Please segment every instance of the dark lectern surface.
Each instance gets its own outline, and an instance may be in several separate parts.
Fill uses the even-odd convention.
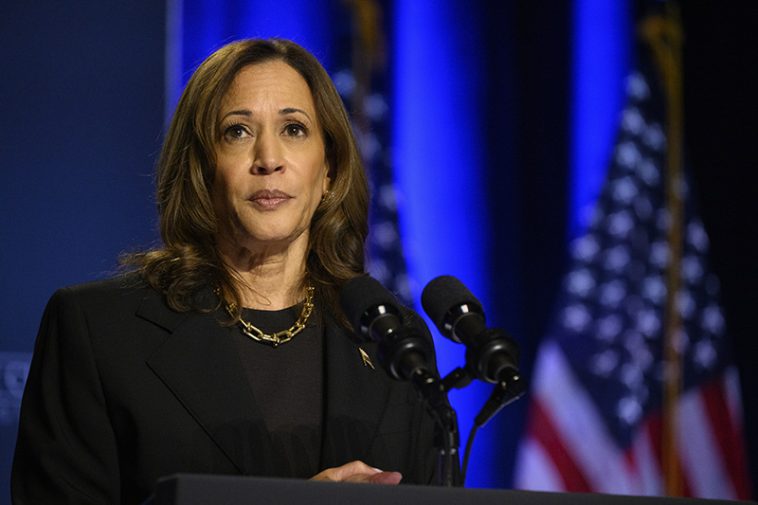
[[[387,505],[391,504],[434,505],[646,505],[703,505],[734,504],[739,502],[724,500],[712,500],[591,494],[574,494],[505,490],[449,488],[404,485],[394,486],[317,482],[299,480],[211,475],[178,474],[159,480],[152,505],[262,505],[266,504],[297,505]]]

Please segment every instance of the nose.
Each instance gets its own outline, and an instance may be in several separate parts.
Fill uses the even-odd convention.
[[[269,133],[261,133],[256,140],[254,148],[254,155],[252,171],[255,175],[264,175],[283,170],[284,166],[282,151],[280,142],[276,135]]]

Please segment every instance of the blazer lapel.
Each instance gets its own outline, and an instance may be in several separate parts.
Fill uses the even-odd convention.
[[[171,391],[239,472],[244,474],[256,472],[256,467],[261,463],[259,458],[257,464],[251,453],[253,447],[266,445],[260,438],[267,433],[228,329],[220,325],[215,314],[177,313],[168,310],[161,300],[147,299],[139,309],[138,315],[157,324],[170,332],[169,336],[151,357],[147,360],[147,364]]]
[[[381,422],[381,418],[385,414],[390,390],[385,372],[379,367],[376,355],[376,344],[372,343],[358,345],[351,340],[347,333],[331,320],[327,319],[325,331],[325,409],[321,456],[321,468],[327,468],[341,465],[353,459],[365,459]]]

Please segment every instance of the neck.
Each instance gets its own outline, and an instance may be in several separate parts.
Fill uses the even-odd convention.
[[[254,250],[236,245],[220,244],[219,251],[223,259],[241,281],[238,285],[242,306],[250,308],[266,310],[278,310],[297,304],[304,296],[304,288],[306,247],[296,242],[282,247],[275,245],[267,245]]]

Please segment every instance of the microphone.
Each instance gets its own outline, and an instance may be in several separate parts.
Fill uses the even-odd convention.
[[[356,333],[369,340],[378,342],[379,346],[378,358],[380,363],[391,377],[397,380],[410,380],[419,376],[432,377],[436,375],[433,366],[433,351],[430,342],[416,324],[408,324],[404,322],[400,305],[392,294],[376,280],[368,275],[362,275],[347,281],[340,291],[340,303],[344,312]]]
[[[518,348],[514,340],[502,330],[487,328],[484,311],[479,301],[459,280],[451,276],[440,276],[429,282],[422,292],[422,306],[444,337],[466,346],[466,368],[471,375],[487,382],[495,384],[504,382],[510,385],[520,385],[518,366]]]

